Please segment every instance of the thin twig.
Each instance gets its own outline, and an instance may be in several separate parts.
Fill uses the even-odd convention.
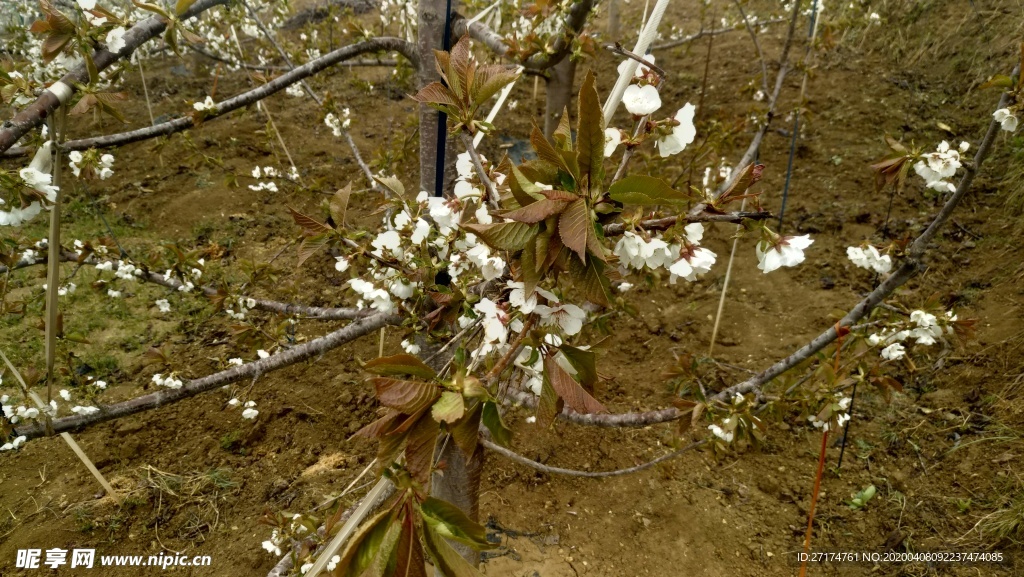
[[[485,439],[481,439],[480,443],[485,447],[514,461],[545,473],[575,477],[600,478],[620,476],[639,472],[676,457],[706,444],[706,440],[697,441],[677,450],[642,464],[632,467],[610,471],[594,472],[583,471],[549,466],[530,459]]]
[[[493,210],[497,210],[500,208],[499,199],[499,195],[494,185],[488,177],[482,163],[482,159],[476,150],[473,140],[467,133],[462,133],[460,136],[469,153],[478,174],[487,192],[487,201]]]

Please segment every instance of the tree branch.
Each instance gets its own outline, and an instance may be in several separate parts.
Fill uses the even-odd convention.
[[[525,68],[533,70],[544,70],[561,62],[569,53],[572,47],[572,41],[582,30],[590,13],[594,6],[596,0],[576,0],[571,7],[563,20],[560,32],[550,47],[546,52],[535,54],[520,63]],[[508,57],[510,50],[504,38],[479,21],[470,22],[463,16],[457,14],[451,29],[458,37],[468,33],[470,37],[482,43],[499,57]]]
[[[53,432],[59,433],[161,407],[222,386],[237,381],[258,376],[322,354],[365,335],[373,333],[383,327],[400,323],[402,315],[380,313],[373,316],[358,320],[341,329],[269,357],[192,380],[178,389],[165,389],[118,403],[98,407],[100,411],[94,414],[63,417],[52,421]],[[24,435],[30,439],[46,435],[46,427],[39,423],[15,429],[15,435]]]
[[[0,152],[6,151],[31,130],[39,125],[62,104],[57,95],[48,89],[41,94],[34,103],[29,105],[9,121],[4,123],[0,135]],[[164,32],[167,26],[162,18],[154,16],[139,22],[127,31],[124,36],[125,46],[116,54],[102,48],[93,53],[93,60],[97,70],[101,72],[120,59],[129,57],[140,45]],[[90,78],[87,67],[84,63],[68,73],[59,81],[70,90],[70,94],[75,93],[75,84],[84,85],[89,84]],[[215,6],[228,4],[228,0],[197,0],[180,18],[183,22]]]
[[[694,34],[678,39],[669,41],[652,47],[651,50],[662,50],[672,48],[692,42],[704,37],[715,36],[731,32],[738,31],[736,27],[724,28],[708,30],[701,30]],[[753,26],[759,27],[767,25],[786,21],[789,18],[779,17],[754,22]]]
[[[609,471],[595,472],[582,471],[549,466],[530,459],[485,439],[481,439],[481,444],[488,449],[504,456],[513,461],[548,474],[590,478],[601,478],[625,475],[651,468],[658,464],[679,456],[683,454],[706,444],[706,440],[697,441],[670,453],[633,467]]]
[[[278,77],[268,83],[217,104],[216,109],[208,113],[204,120],[205,122],[254,103],[280,91],[287,87],[336,64],[364,53],[382,51],[390,51],[397,52],[410,59],[415,58],[412,45],[402,39],[390,37],[380,37],[338,49]],[[66,150],[81,150],[119,146],[152,138],[176,133],[196,126],[192,114],[163,123],[127,132],[90,138],[68,141],[62,148]],[[6,151],[3,156],[19,156],[28,154],[29,149],[24,147],[9,150],[1,145],[0,151]],[[0,145],[4,142],[5,130],[0,136]],[[418,58],[413,61],[414,65],[418,65]],[[40,99],[46,98],[46,93]]]
[[[701,222],[741,223],[747,220],[767,220],[775,217],[770,211],[736,211],[738,212],[717,213],[702,212],[698,214],[692,214],[664,217],[646,220],[639,222],[638,226],[646,230],[664,230],[680,222],[690,223]],[[627,228],[625,223],[618,222],[609,224],[604,227],[604,235],[609,236],[622,234]]]

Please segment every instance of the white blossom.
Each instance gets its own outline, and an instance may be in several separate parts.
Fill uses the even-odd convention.
[[[684,150],[687,145],[693,142],[696,134],[696,129],[693,121],[695,113],[695,106],[687,102],[685,106],[678,110],[674,118],[679,124],[672,129],[672,133],[657,141],[660,156],[664,158],[678,153]]]
[[[105,37],[107,48],[111,53],[117,54],[125,47],[126,43],[124,37],[126,30],[125,28],[120,26],[110,30]]]
[[[649,84],[643,86],[635,85],[631,85],[626,88],[622,100],[623,104],[629,113],[635,116],[645,116],[653,113],[661,107],[661,101],[660,96],[656,87]]]
[[[717,437],[727,443],[731,443],[734,438],[734,433],[731,431],[727,431],[722,428],[716,424],[712,424],[707,427]]]
[[[993,114],[994,120],[1000,123],[1002,130],[1010,132],[1015,132],[1018,125],[1018,118],[1007,108],[997,109]]]
[[[243,410],[241,415],[243,419],[253,420],[259,415],[259,411],[253,408],[247,408]]]
[[[756,253],[759,261],[758,268],[766,274],[784,266],[790,267],[795,266],[803,261],[805,257],[804,252],[814,241],[808,235],[782,237],[775,246],[769,246],[767,241],[760,241],[756,247]]]
[[[859,267],[874,271],[880,274],[887,274],[892,269],[892,260],[889,254],[881,255],[874,246],[869,245],[865,247],[847,247],[847,255],[850,261],[855,265]]]
[[[947,141],[941,141],[935,152],[926,155],[914,165],[915,172],[925,180],[927,187],[940,192],[954,192],[957,187],[945,179],[952,177],[961,166],[959,151],[951,148]]]
[[[345,272],[349,268],[350,262],[346,257],[342,256],[336,256],[335,268],[339,272]]]
[[[881,358],[888,360],[897,360],[905,356],[905,349],[903,345],[899,343],[894,343],[882,349],[881,354]]]
[[[211,96],[207,96],[203,102],[195,102],[193,105],[194,109],[201,112],[206,111],[216,111],[217,106]]]
[[[160,313],[169,313],[171,310],[171,306],[167,299],[160,299],[154,302]]]

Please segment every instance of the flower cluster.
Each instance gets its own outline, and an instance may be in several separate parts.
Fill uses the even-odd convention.
[[[959,150],[952,149],[946,141],[941,141],[935,152],[924,155],[914,166],[915,172],[925,180],[928,188],[941,192],[954,192],[956,188],[948,179],[955,175],[956,171],[961,167],[960,154],[966,152],[969,148],[969,143],[965,141],[959,145]]]
[[[871,245],[867,245],[860,247],[854,247],[852,246],[847,248],[847,256],[852,263],[858,267],[874,271],[879,274],[885,274],[889,273],[892,267],[892,260],[889,254],[881,255],[877,248]]]
[[[342,109],[342,115],[343,119],[339,119],[334,113],[328,113],[325,117],[324,122],[331,130],[335,137],[341,137],[344,131],[348,130],[351,124],[350,111],[348,108]]]
[[[816,428],[826,432],[844,427],[850,418],[849,409],[852,402],[852,397],[838,396],[826,405],[824,409],[816,415],[812,415],[808,416],[808,421]]]
[[[89,150],[84,154],[80,151],[71,151],[69,154],[69,166],[75,176],[80,177],[84,169],[87,176],[94,174],[100,178],[100,180],[105,180],[113,175],[112,165],[115,159],[112,154],[107,153],[100,155],[96,150]]]
[[[225,308],[225,313],[234,320],[241,321],[245,321],[246,317],[250,310],[256,307],[256,303],[255,299],[238,296],[236,299],[237,310],[236,312],[235,307],[229,307]]]
[[[173,373],[165,377],[161,373],[157,373],[152,376],[152,382],[157,385],[172,389],[180,389],[184,383],[179,379],[175,377]]]
[[[947,311],[941,318],[922,310],[915,310],[910,313],[909,323],[898,323],[868,337],[867,342],[872,346],[882,346],[881,357],[886,360],[897,360],[903,358],[906,353],[904,342],[912,338],[917,345],[929,346],[934,344],[946,334],[954,333],[953,323],[959,318],[951,311]]]
[[[997,109],[993,114],[994,120],[1000,123],[1002,131],[1015,132],[1018,125],[1018,119],[1014,113],[1008,108]]]
[[[691,223],[685,227],[683,236],[678,243],[670,244],[658,237],[653,237],[648,240],[637,234],[627,230],[614,247],[613,252],[620,259],[621,271],[625,276],[631,268],[636,270],[666,268],[670,274],[670,283],[674,284],[679,276],[692,283],[700,276],[708,272],[717,259],[715,253],[698,245],[705,234],[702,223]]]

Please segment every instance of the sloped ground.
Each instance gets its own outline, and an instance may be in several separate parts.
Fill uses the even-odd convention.
[[[149,413],[94,427],[75,435],[103,472],[130,495],[121,507],[96,498],[98,488],[59,439],[36,440],[17,453],[0,455],[0,573],[14,575],[15,550],[30,547],[94,547],[102,554],[147,554],[170,550],[213,556],[213,568],[178,571],[190,575],[263,575],[275,561],[258,547],[270,530],[259,523],[262,513],[307,511],[343,489],[366,465],[374,448],[348,436],[373,417],[374,404],[354,359],[376,355],[375,338],[262,378],[251,387],[262,414],[254,424],[225,408],[229,392],[215,392]],[[928,270],[899,293],[902,302],[915,307],[935,293],[962,316],[978,318],[977,340],[918,363],[919,371],[897,374],[906,391],[887,401],[874,391],[860,391],[842,470],[834,470],[839,448],[830,447],[812,546],[817,550],[1002,551],[1012,557],[1006,565],[841,565],[811,568],[811,575],[1019,575],[1019,548],[1010,540],[971,529],[995,512],[1024,505],[1020,468],[1021,440],[1022,253],[1019,216],[1004,204],[1021,182],[1012,177],[1023,156],[1021,137],[1000,136],[995,156],[929,257]],[[884,155],[883,133],[928,148],[942,139],[978,141],[998,95],[977,85],[1012,66],[1022,13],[1012,2],[974,3],[974,11],[948,3],[906,2],[886,6],[881,26],[849,21],[837,7],[832,26],[822,29],[803,117],[786,227],[815,237],[805,265],[764,276],[757,270],[750,239],[742,239],[715,356],[727,365],[716,375],[724,386],[788,353],[832,323],[829,314],[852,306],[872,285],[870,274],[850,266],[844,248],[867,237],[880,241],[890,197],[875,193],[868,164]],[[553,478],[491,456],[480,511],[505,530],[503,554],[482,566],[488,575],[793,575],[802,539],[821,437],[789,414],[777,414],[763,450],[721,458],[698,451],[637,475],[600,480]],[[289,241],[296,236],[286,206],[313,213],[321,197],[307,192],[256,193],[245,188],[252,165],[287,165],[255,111],[207,124],[155,152],[149,142],[120,150],[115,175],[102,190],[83,191],[69,209],[67,239],[108,235],[92,201],[96,199],[125,249],[142,254],[168,239],[216,253],[224,275],[238,282],[243,261],[277,258],[278,277],[257,287],[259,295],[326,306],[346,302],[341,279],[324,256],[296,271]],[[167,295],[156,287],[138,287],[134,298],[114,302],[88,290],[92,272],[84,269],[66,321],[91,341],[75,352],[112,386],[110,399],[135,395],[150,379],[141,355],[152,345],[169,350],[175,370],[196,377],[216,370],[215,359],[240,355],[225,321],[189,298],[174,300],[176,314],[160,316],[147,304]],[[708,234],[720,264],[702,282],[670,288],[635,288],[638,315],[610,314],[611,339],[598,359],[606,381],[599,395],[615,411],[667,406],[673,394],[660,375],[676,353],[705,353],[733,232],[731,224]],[[560,425],[540,432],[515,413],[518,451],[551,465],[606,471],[647,461],[675,444],[670,427],[610,431]],[[358,112],[353,129],[363,151],[389,150],[398,175],[414,174],[412,155],[402,149],[413,107],[388,81],[389,71],[369,68],[316,81]],[[361,178],[346,149],[319,123],[314,109],[282,95],[268,103],[306,181],[327,192]],[[715,37],[703,119],[731,127],[762,106],[749,98],[760,68],[748,37],[741,32]],[[667,111],[699,98],[707,40],[657,55],[673,75],[663,98]],[[181,78],[167,61],[150,72],[155,114],[175,113],[210,91],[213,80],[205,68]],[[894,203],[888,229],[896,239],[916,232],[936,211],[940,200],[925,196],[914,182]],[[763,146],[763,205],[778,211],[790,138],[773,131]],[[31,315],[0,324],[5,351],[21,359],[39,359],[42,342]],[[513,93],[519,104],[507,136],[525,136],[531,115],[543,109],[527,80]],[[667,162],[639,158],[632,167],[675,177],[690,158]],[[845,501],[871,483],[880,490],[864,510],[851,510]],[[698,30],[698,14],[680,6],[670,12],[673,24]],[[767,55],[778,54],[784,29],[778,24],[760,38]],[[25,271],[15,298],[39,294],[40,277]],[[615,64],[603,53],[597,65],[600,87],[610,85]],[[134,95],[127,117],[146,119],[140,86],[128,84]],[[801,77],[795,73],[787,80],[784,112],[794,107]],[[220,76],[219,93],[244,90],[244,78]],[[311,338],[330,328],[303,322],[297,335]],[[735,159],[748,137],[740,133],[724,156]],[[635,29],[636,2],[623,19],[623,29]],[[81,124],[76,134],[118,131]],[[368,214],[375,200],[368,192],[357,203]],[[385,350],[398,350],[397,330],[386,338]],[[485,142],[484,153],[497,158],[496,143]],[[779,118],[775,127],[791,131],[791,119]],[[237,174],[241,187],[227,187],[228,174]],[[223,166],[205,162],[199,153],[224,160]],[[27,236],[45,235],[39,224]]]

